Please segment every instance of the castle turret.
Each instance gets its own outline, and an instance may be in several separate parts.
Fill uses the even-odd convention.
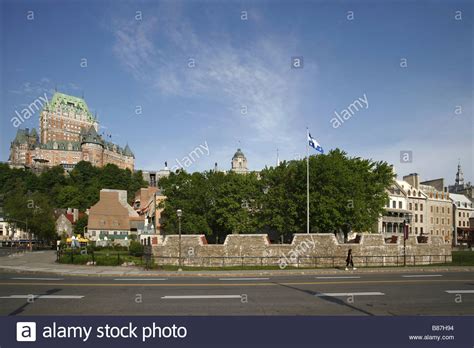
[[[91,162],[94,166],[103,167],[104,147],[104,142],[100,135],[98,135],[94,126],[91,126],[86,132],[82,134],[81,139],[82,160]]]

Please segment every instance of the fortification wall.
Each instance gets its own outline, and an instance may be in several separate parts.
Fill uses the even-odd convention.
[[[355,266],[390,266],[403,264],[404,247],[402,238],[398,238],[397,243],[386,243],[383,235],[362,233],[358,243],[339,243],[334,234],[295,234],[291,244],[271,244],[266,234],[238,235],[228,235],[224,244],[208,244],[204,235],[182,235],[181,246],[183,265],[196,266],[212,266],[216,267],[227,266],[256,265],[277,265],[283,268],[288,266],[295,267],[339,267],[344,266],[348,249],[352,249]],[[406,242],[407,265],[424,265],[432,263],[452,262],[451,246],[445,243],[441,236],[428,236],[426,243],[419,243],[417,237],[411,235]],[[160,237],[157,245],[153,247],[153,253],[158,264],[178,264],[179,240],[179,235],[169,235],[165,237]]]

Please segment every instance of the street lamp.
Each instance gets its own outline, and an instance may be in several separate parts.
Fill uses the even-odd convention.
[[[406,216],[404,222],[404,236],[403,241],[404,259],[404,266],[406,266],[406,241],[408,238],[408,234],[409,226],[407,226],[411,224],[411,222],[413,215],[411,212],[409,212],[405,214]]]
[[[179,238],[179,257],[178,255],[179,261],[179,272],[181,269],[182,264],[181,255],[181,221],[182,211],[181,209],[177,209],[178,224]]]

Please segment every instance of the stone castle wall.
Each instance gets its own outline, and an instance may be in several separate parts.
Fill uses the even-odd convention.
[[[271,244],[266,234],[238,235],[228,235],[224,244],[208,244],[204,235],[182,235],[181,246],[183,265],[196,266],[211,266],[216,267],[250,265],[277,265],[283,268],[287,266],[298,267],[344,267],[348,249],[352,249],[355,266],[391,266],[403,264],[403,239],[399,237],[397,243],[386,243],[383,235],[365,233],[360,235],[360,243],[339,243],[334,234],[326,234],[295,234],[291,244]],[[451,246],[443,241],[443,236],[428,236],[427,243],[419,243],[416,236],[410,236],[406,243],[407,265],[424,265],[432,263],[438,263],[451,262]],[[159,236],[158,244],[153,247],[154,260],[159,264],[178,264],[179,240],[178,235]]]

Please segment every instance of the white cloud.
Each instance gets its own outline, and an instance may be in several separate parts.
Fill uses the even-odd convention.
[[[203,37],[197,34],[190,22],[186,18],[175,11],[169,17],[164,10],[159,18],[155,17],[148,20],[123,23],[116,25],[114,52],[121,63],[137,80],[157,89],[160,94],[173,97],[192,98],[215,105],[222,105],[228,117],[245,124],[246,128],[256,134],[247,134],[261,141],[272,141],[282,145],[289,144],[294,121],[298,114],[299,93],[303,87],[301,82],[304,75],[290,69],[291,48],[296,46],[292,40],[259,36],[248,40],[243,48],[242,43],[236,45],[226,33]],[[241,107],[246,107],[249,113],[244,117],[241,113]],[[197,65],[193,68],[188,66],[191,58]],[[309,68],[304,74],[312,73]]]

